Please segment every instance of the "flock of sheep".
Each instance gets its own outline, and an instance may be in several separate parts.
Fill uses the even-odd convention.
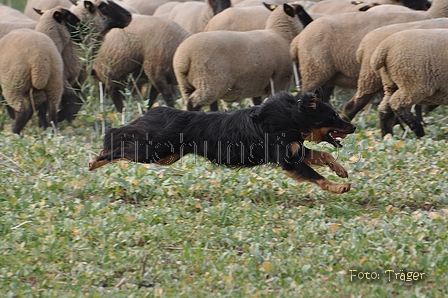
[[[382,0],[372,1],[334,0],[302,0],[290,3],[277,0],[267,4],[259,0],[212,0],[183,2],[164,0],[29,0],[23,13],[6,6],[0,6],[0,88],[10,116],[15,119],[12,132],[19,133],[34,113],[38,114],[40,126],[47,127],[64,120],[71,121],[82,107],[82,98],[78,91],[89,75],[105,84],[107,92],[119,112],[123,110],[123,92],[131,74],[137,87],[150,82],[148,109],[152,106],[160,93],[168,106],[174,106],[177,86],[188,110],[200,110],[202,106],[210,105],[211,110],[217,110],[217,100],[236,101],[251,97],[254,104],[260,104],[265,97],[276,92],[289,89],[292,84],[300,85],[300,92],[310,92],[322,86],[328,100],[335,86],[357,90],[355,94],[344,106],[343,113],[352,120],[378,93],[384,93],[379,109],[382,134],[392,133],[392,128],[397,122],[406,123],[419,138],[424,135],[421,116],[410,112],[413,105],[435,106],[447,104],[448,56],[448,0]],[[92,49],[93,63],[89,64],[82,58],[87,43]]]

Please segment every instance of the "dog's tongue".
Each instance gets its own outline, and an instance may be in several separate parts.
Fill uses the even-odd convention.
[[[331,136],[334,138],[338,138],[338,137],[342,139],[346,138],[347,136],[347,134],[337,132],[333,132],[332,134],[331,132]]]

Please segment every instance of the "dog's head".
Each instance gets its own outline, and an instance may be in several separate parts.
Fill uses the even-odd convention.
[[[344,138],[355,131],[356,127],[349,122],[343,119],[335,109],[330,105],[321,100],[321,94],[311,93],[306,93],[299,97],[299,112],[301,121],[302,137],[306,140],[318,143],[325,141],[336,147],[342,147],[341,143],[337,138]]]

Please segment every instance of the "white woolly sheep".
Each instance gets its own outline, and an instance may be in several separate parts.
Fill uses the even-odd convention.
[[[72,90],[80,90],[87,77],[90,72],[89,66],[80,60],[80,55],[84,55],[84,57],[93,60],[103,40],[105,34],[114,28],[124,28],[129,24],[132,18],[129,12],[111,0],[93,0],[89,1],[85,0],[83,1],[78,1],[76,5],[71,6],[70,11],[74,13],[81,21],[82,26],[81,30],[83,35],[83,45],[77,51],[78,54],[73,55],[70,59],[64,61],[66,68],[70,69],[71,75],[74,79],[72,86]],[[83,99],[77,93],[76,96],[64,96],[61,101],[61,107],[58,117],[58,121],[68,120],[70,123],[82,106]],[[86,53],[86,49],[89,49],[89,53]],[[73,78],[67,78],[70,82]]]
[[[368,32],[385,25],[415,21],[448,16],[448,0],[434,0],[430,9],[424,12],[418,11],[404,12],[376,13],[368,11],[363,13],[351,13],[331,15],[317,19],[304,29],[291,43],[291,58],[299,63],[299,71],[301,78],[301,92],[313,91],[320,86],[325,88],[325,98],[327,102],[334,86],[352,89],[356,89],[361,64],[356,59],[356,51],[362,39]]]
[[[410,127],[417,137],[421,137],[425,135],[423,127],[419,120],[411,112],[412,105],[448,105],[448,88],[447,84],[448,78],[448,29],[410,29],[395,33],[388,37],[378,45],[371,57],[371,68],[380,72],[385,95],[378,108],[382,135],[384,136],[392,131],[396,116]]]
[[[379,0],[369,1],[347,0],[324,0],[317,3],[310,8],[309,12],[315,13],[330,14],[337,14],[351,12],[361,11],[365,11],[376,6],[380,6],[382,4],[390,4],[404,6],[417,10],[426,10],[429,6],[429,2],[426,0]]]
[[[36,13],[35,9],[44,10],[48,10],[58,6],[69,9],[74,3],[75,5],[77,0],[28,0],[24,10],[24,14],[28,17],[36,21],[38,21],[40,17],[40,15]]]
[[[171,19],[179,24],[187,30],[194,33],[202,32],[210,19],[215,15],[227,8],[231,6],[230,0],[205,0],[205,2],[191,1],[184,2],[177,5],[171,10],[169,17]]]
[[[34,20],[26,16],[26,15],[19,11],[11,7],[0,4],[0,20],[3,21],[18,22],[22,23],[27,22],[35,22]]]
[[[238,31],[244,31],[257,30],[265,28],[268,19],[271,13],[271,11],[267,9],[263,6],[245,6],[241,7],[230,7],[212,17],[206,26],[204,31],[215,31],[219,30]]]
[[[271,92],[270,80],[274,81],[275,91],[286,90],[292,75],[292,65],[288,54],[290,41],[300,32],[303,27],[298,16],[308,16],[305,26],[311,19],[299,4],[284,4],[279,6],[272,12],[265,29],[245,32],[223,31],[214,31],[198,33],[186,39],[178,48],[174,56],[173,63],[174,70],[180,90],[189,110],[198,110],[204,105],[209,105],[220,99],[228,101],[236,101],[249,97],[259,97],[267,95]]]
[[[69,11],[60,7],[56,7],[42,15],[35,30],[25,29],[19,29],[12,31],[0,39],[0,85],[10,114],[15,120],[12,131],[18,135],[32,116],[34,111],[38,111],[39,124],[45,128],[52,122],[56,125],[58,106],[64,89],[64,65],[60,54],[66,45],[72,42],[70,37],[77,32],[73,29],[78,25],[79,19]],[[48,110],[48,121],[46,116]]]
[[[123,0],[123,3],[132,7],[136,9],[140,14],[149,15],[153,15],[153,14],[158,7],[170,1],[168,0]]]
[[[72,5],[76,5],[77,0],[28,0],[24,10],[25,15],[32,19],[37,21],[41,15],[35,13],[34,9],[42,10],[46,10],[51,9],[54,7],[59,6],[66,8],[70,8]],[[137,9],[134,8],[129,5],[125,4],[118,0],[114,0],[114,2],[130,12],[131,13],[139,13]]]
[[[271,14],[271,10],[267,9],[265,5],[261,6],[244,6],[230,7],[213,17],[208,23],[204,31],[216,31],[220,30],[235,31],[241,31],[241,32],[253,30],[265,29],[267,20]],[[311,18],[314,20],[322,16],[322,14],[310,14]]]
[[[23,28],[34,29],[37,23],[38,22],[18,22],[4,21],[0,21],[0,38],[4,36],[13,30]]]
[[[150,82],[151,86],[148,110],[153,104],[160,92],[168,106],[174,106],[172,90],[172,85],[177,84],[172,66],[173,55],[180,43],[192,34],[172,20],[151,16],[133,15],[133,21],[124,29],[113,29],[107,34],[95,60],[93,67],[94,74],[99,80],[106,84],[108,91],[118,111],[123,111],[123,94],[119,91],[124,88],[128,75],[133,74],[135,78],[139,78],[138,85]]]
[[[170,1],[157,7],[153,14],[153,16],[161,17],[165,18],[169,18],[171,11],[174,7],[181,3],[180,1]]]
[[[409,29],[421,29],[444,28],[448,28],[448,18],[440,18],[421,21],[396,24],[380,27],[368,33],[362,40],[356,53],[356,59],[361,65],[357,86],[357,90],[354,96],[344,105],[343,110],[346,116],[351,119],[375,97],[375,95],[383,91],[383,88],[379,72],[372,69],[370,65],[370,62],[372,54],[378,45],[389,36],[397,32]]]

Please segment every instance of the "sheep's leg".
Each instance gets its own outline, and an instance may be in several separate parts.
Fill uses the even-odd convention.
[[[335,86],[326,86],[328,87],[323,87],[323,96],[322,100],[327,103],[331,102],[330,101],[331,96],[333,93]]]
[[[346,116],[351,120],[355,117],[358,112],[360,111],[368,104],[372,101],[376,94],[377,93],[365,94],[359,95],[357,91],[356,94],[344,105],[342,110],[345,116]]]
[[[21,134],[20,133],[26,124],[31,118],[33,114],[33,109],[31,105],[31,104],[27,107],[22,106],[22,109],[16,113],[16,118],[13,125],[12,132],[17,134]]]
[[[150,93],[150,100],[148,104],[148,109],[153,105],[156,99],[158,94],[161,93],[163,98],[164,98],[166,104],[170,107],[174,107],[173,93],[172,92],[170,86],[165,82],[160,82],[158,83],[152,83]]]
[[[112,101],[114,104],[118,112],[122,112],[124,107],[123,100],[123,95],[120,91],[120,88],[119,88],[115,86],[109,86],[108,90]]]
[[[214,101],[211,105],[210,103],[210,111],[217,111],[219,110],[218,101]]]
[[[261,104],[263,101],[262,97],[253,97],[252,100],[253,104],[256,105],[261,105]]]
[[[399,119],[407,124],[416,135],[418,137],[423,137],[425,134],[423,127],[419,120],[416,116],[412,114],[409,107],[398,107],[400,108],[394,110],[395,114],[399,117]]]
[[[151,108],[154,104],[160,92],[153,86],[155,85],[151,85],[150,90],[149,99],[148,103],[147,110],[150,110]]]
[[[38,115],[38,123],[39,127],[41,127],[45,130],[48,126],[47,117],[46,119],[47,108],[47,104],[46,102],[37,107]]]
[[[6,104],[6,109],[10,118],[13,119],[15,119],[15,113],[14,109],[7,105]]]
[[[81,98],[79,98],[72,89],[65,88],[64,92],[61,99],[60,105],[60,109],[58,115],[58,122],[65,120],[69,122],[74,121],[72,120],[76,117],[75,116],[82,106],[83,102]]]
[[[387,100],[383,100],[380,104],[378,108],[379,114],[380,124],[382,135],[383,137],[388,134],[393,134],[393,128],[396,123],[396,119],[395,115],[390,106]]]

